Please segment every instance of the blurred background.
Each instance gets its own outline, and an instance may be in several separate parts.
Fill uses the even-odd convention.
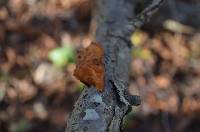
[[[67,120],[75,102],[83,89],[84,85],[73,77],[73,71],[75,67],[76,57],[76,52],[89,45],[91,41],[90,23],[91,19],[91,3],[87,0],[0,0],[0,132],[64,132]],[[124,120],[125,132],[199,132],[200,130],[200,29],[200,0],[167,0],[165,4],[149,23],[145,24],[142,28],[133,33],[130,39],[134,46],[132,53],[132,59],[130,75],[130,82],[129,91],[133,94],[139,94],[142,99],[142,105],[133,108],[132,112],[128,114]],[[140,11],[150,2],[145,0],[135,0],[137,6],[135,8],[136,12]]]

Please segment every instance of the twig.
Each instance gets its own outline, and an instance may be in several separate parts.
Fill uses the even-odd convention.
[[[134,20],[130,22],[133,27],[134,30],[141,27],[144,23],[148,22],[151,17],[157,12],[159,8],[163,3],[165,0],[153,0],[151,4],[142,11],[141,13],[136,16],[136,18],[134,18]]]

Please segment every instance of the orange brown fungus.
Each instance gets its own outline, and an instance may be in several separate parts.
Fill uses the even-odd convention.
[[[88,47],[78,53],[77,59],[77,63],[76,68],[74,72],[74,76],[78,79],[84,83],[89,86],[95,86],[97,89],[98,90],[102,92],[104,89],[104,80],[105,70],[103,60],[104,55],[104,51],[101,45],[97,43],[93,42]]]

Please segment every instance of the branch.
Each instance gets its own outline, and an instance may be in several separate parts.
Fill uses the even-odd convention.
[[[130,17],[134,15],[133,12],[134,9],[129,0],[96,0],[95,6],[93,10],[95,15],[93,17],[96,22],[97,28],[96,32],[95,41],[99,43],[103,47],[104,51],[104,56],[105,76],[104,80],[105,84],[104,92],[99,92],[94,86],[88,86],[91,88],[86,88],[82,93],[75,105],[75,107],[69,120],[66,132],[118,132],[122,131],[122,125],[123,117],[129,112],[130,108],[130,104],[138,105],[140,102],[139,96],[132,96],[127,92],[129,79],[129,68],[131,61],[131,53],[132,49],[127,38],[130,34],[127,35],[130,22]],[[147,8],[135,19],[133,23],[132,30],[134,30],[138,27],[142,25],[146,20],[156,12],[162,0],[155,1]]]
[[[130,22],[130,25],[134,26],[132,28],[133,31],[138,28],[139,28],[144,24],[148,22],[153,15],[157,12],[159,8],[164,2],[164,0],[152,0],[152,3],[147,7],[139,14],[133,19],[134,20]]]

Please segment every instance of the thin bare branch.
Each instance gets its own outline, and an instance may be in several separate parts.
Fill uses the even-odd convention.
[[[133,21],[130,22],[133,27],[133,31],[134,30],[141,27],[144,23],[148,22],[151,17],[157,12],[160,7],[164,2],[166,0],[152,0],[152,3],[147,7],[139,14],[135,17]]]

